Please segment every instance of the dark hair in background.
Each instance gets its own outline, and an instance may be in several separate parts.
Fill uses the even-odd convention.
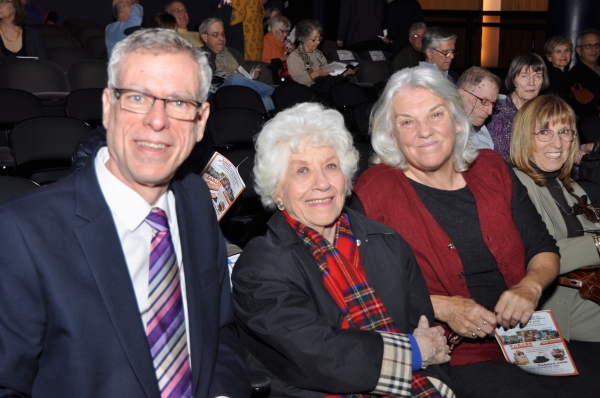
[[[175,30],[177,26],[177,22],[174,16],[166,12],[158,12],[152,19],[150,25],[151,28],[162,28]]]

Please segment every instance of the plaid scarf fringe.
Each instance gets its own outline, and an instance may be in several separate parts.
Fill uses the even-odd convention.
[[[346,215],[342,214],[336,223],[336,233],[333,245],[313,229],[291,218],[287,212],[283,211],[288,222],[310,252],[319,267],[324,285],[340,309],[344,317],[341,327],[344,329],[353,327],[363,330],[397,333],[401,333],[399,329],[388,314],[385,306],[367,280],[356,241],[353,235]],[[413,373],[411,385],[411,397],[426,398],[442,397],[435,387],[426,376]],[[361,394],[349,395],[326,395],[326,398],[371,398],[376,396]]]

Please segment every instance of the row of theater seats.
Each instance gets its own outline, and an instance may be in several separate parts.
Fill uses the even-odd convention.
[[[63,26],[47,24],[36,24],[32,25],[41,35],[44,46],[47,51],[56,47],[64,48],[85,49],[93,54],[99,59],[106,59],[105,35],[104,28],[100,26],[97,22],[87,19],[70,19],[63,22]]]

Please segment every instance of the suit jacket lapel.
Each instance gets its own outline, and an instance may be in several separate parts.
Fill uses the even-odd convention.
[[[133,287],[111,212],[105,201],[97,180],[93,160],[78,174],[76,184],[77,201],[78,205],[77,215],[89,221],[85,226],[78,228],[75,232],[84,253],[88,261],[89,266],[118,336],[121,342],[121,346],[143,389],[148,397],[160,397],[156,376],[144,328],[142,324]]]

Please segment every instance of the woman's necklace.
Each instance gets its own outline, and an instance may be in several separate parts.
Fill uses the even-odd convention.
[[[15,42],[19,37],[21,33],[22,29],[19,27],[17,27],[17,34],[15,38],[10,40],[4,31],[4,27],[1,21],[0,22],[0,34],[4,39],[5,40],[10,43]]]

